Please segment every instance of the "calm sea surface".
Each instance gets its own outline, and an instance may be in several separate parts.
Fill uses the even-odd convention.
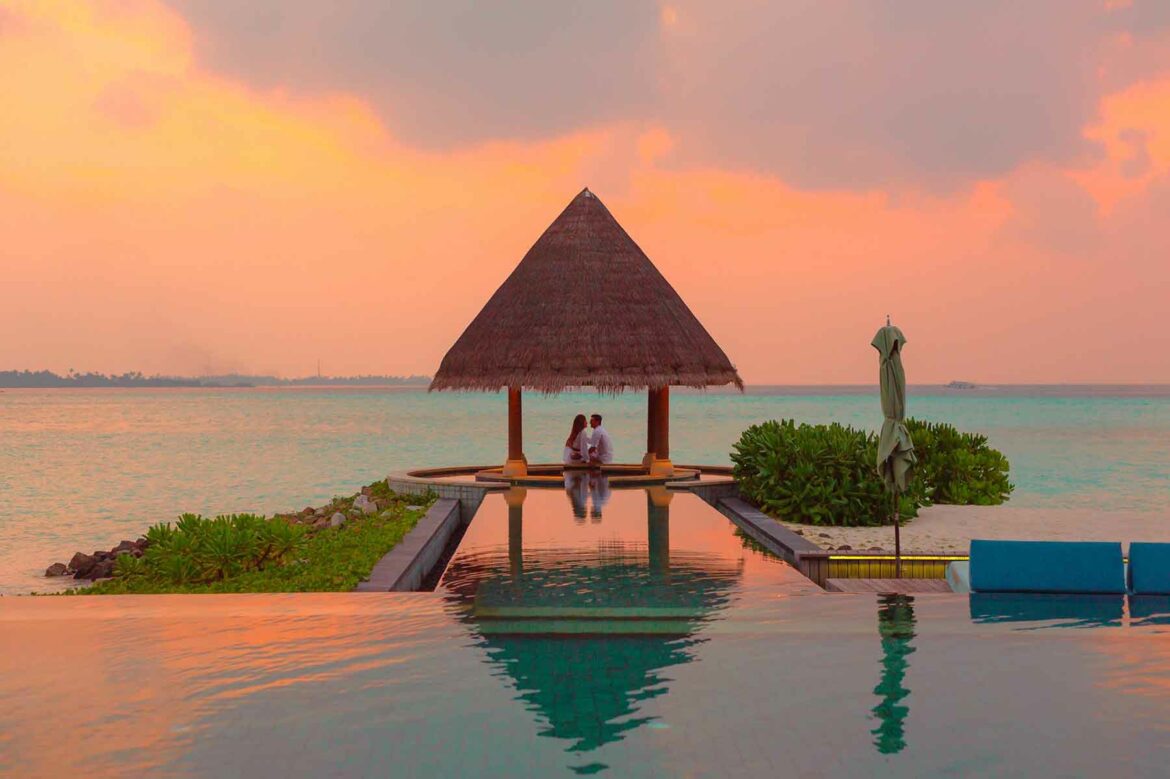
[[[498,394],[428,394],[417,389],[179,389],[5,390],[0,393],[0,594],[50,589],[40,574],[51,561],[66,561],[73,551],[108,547],[180,512],[273,512],[316,504],[398,470],[418,466],[498,462],[505,451],[505,398]],[[1011,504],[1035,507],[1161,510],[1170,488],[1170,387],[1077,387],[983,388],[969,391],[911,387],[908,414],[984,433],[1010,458],[1016,491]],[[679,463],[724,463],[740,431],[751,423],[784,416],[810,422],[836,421],[874,429],[881,419],[875,388],[758,388],[744,394],[676,392],[672,398],[672,457]],[[548,398],[525,396],[525,450],[531,461],[556,461],[573,414],[602,412],[622,460],[639,460],[645,443],[645,397],[639,393],[613,398],[587,393]]]

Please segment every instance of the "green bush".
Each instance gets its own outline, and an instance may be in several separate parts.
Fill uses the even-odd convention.
[[[88,588],[66,591],[70,594],[100,595],[105,594],[352,591],[370,572],[383,555],[401,541],[438,497],[433,492],[421,497],[394,494],[383,481],[370,486],[370,493],[389,503],[381,513],[351,519],[340,527],[311,528],[290,522],[288,517],[265,518],[240,515],[210,519],[185,514],[174,524],[156,524],[145,533],[149,543],[141,559],[127,554],[117,558],[114,578],[102,580]],[[353,497],[335,500],[330,507],[343,513],[353,504]]]
[[[792,420],[763,422],[746,429],[731,454],[735,475],[742,495],[769,513],[787,520],[816,525],[865,526],[888,524],[891,519],[891,497],[876,470],[877,435],[835,423],[828,425],[797,424]],[[900,497],[899,513],[902,518],[915,517],[920,506],[938,502],[987,505],[1002,503],[1012,491],[1006,457],[988,446],[986,436],[961,433],[949,424],[920,422],[912,419],[906,422],[919,460],[908,492]]]
[[[997,505],[1006,501],[1015,486],[1009,480],[1009,462],[1002,453],[988,446],[986,435],[959,432],[954,426],[944,423],[932,423],[910,418],[906,422],[918,458],[917,477],[925,486],[928,498],[931,503],[969,505]]]
[[[892,499],[875,470],[877,439],[875,435],[836,423],[829,425],[796,424],[793,420],[773,421],[751,426],[743,433],[731,456],[741,494],[768,512],[788,520],[817,525],[882,525],[890,521]],[[919,489],[901,497],[900,513],[904,517],[915,517],[923,497]]]
[[[147,546],[143,556],[120,555],[116,563],[115,576],[128,579],[141,578],[154,583],[172,585],[204,584],[226,580],[244,573],[280,566],[302,548],[305,542],[305,529],[282,519],[269,519],[249,514],[224,515],[209,519],[195,514],[182,514],[173,527],[170,523],[153,525],[146,533]]]

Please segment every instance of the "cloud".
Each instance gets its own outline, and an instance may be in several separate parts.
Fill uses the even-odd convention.
[[[1160,323],[1170,283],[1164,215],[1170,198],[1170,79],[1138,83],[1100,99],[1080,133],[1100,151],[1075,164],[1031,160],[1003,175],[949,190],[925,188],[913,177],[862,190],[813,188],[764,168],[685,161],[699,135],[683,121],[609,120],[537,140],[495,140],[437,150],[407,142],[384,124],[378,101],[353,91],[268,89],[210,68],[198,53],[198,35],[178,14],[151,3],[20,3],[0,40],[0,91],[12,121],[0,125],[0,330],[20,336],[0,340],[0,367],[191,371],[206,363],[301,375],[312,372],[320,356],[333,374],[433,372],[443,353],[582,183],[590,183],[753,383],[872,382],[872,331],[891,312],[912,338],[913,381],[1170,381],[1170,330]],[[696,19],[680,4],[668,29],[684,35]]]
[[[604,0],[570,4],[531,0],[491,3],[463,0],[437,2],[370,2],[366,0],[251,0],[242,4],[212,0],[176,0],[172,4],[194,25],[198,55],[213,67],[247,79],[252,84],[300,93],[339,91],[357,93],[374,101],[392,133],[419,148],[442,149],[489,140],[545,138],[633,115],[653,100],[658,6],[644,0]]]
[[[878,0],[707,3],[688,0],[660,7],[647,2],[549,3],[538,0],[488,4],[465,0],[447,3],[280,0],[227,3],[211,0],[172,0],[195,28],[198,55],[209,65],[254,84],[296,92],[349,91],[371,100],[394,135],[419,148],[444,149],[500,139],[540,139],[616,121],[666,125],[677,140],[671,157],[677,165],[722,165],[771,173],[806,188],[864,188],[906,182],[939,192],[1004,174],[1025,162],[1084,163],[1100,152],[1081,130],[1092,121],[1104,89],[1117,89],[1166,64],[1149,53],[1165,51],[1166,4],[1147,0],[1114,7],[1095,0],[978,0],[885,2]]]

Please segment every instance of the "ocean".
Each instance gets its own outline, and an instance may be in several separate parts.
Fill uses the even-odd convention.
[[[0,390],[0,594],[59,589],[41,575],[48,564],[136,537],[152,523],[174,519],[179,513],[277,512],[318,504],[396,471],[413,467],[500,462],[505,450],[506,400],[502,394],[429,393],[415,388],[317,388]],[[980,388],[910,387],[907,414],[985,434],[1010,459],[1014,506],[1101,509],[1103,517],[1128,510],[1161,511],[1170,490],[1170,386],[1072,386],[984,386]],[[751,423],[777,418],[843,423],[875,430],[882,422],[876,387],[749,387],[746,393],[673,391],[671,401],[671,449],[675,463],[725,464],[740,432]],[[569,392],[556,397],[524,396],[525,450],[530,461],[557,461],[574,414],[601,412],[614,439],[619,460],[640,460],[645,442],[645,394],[614,396]]]

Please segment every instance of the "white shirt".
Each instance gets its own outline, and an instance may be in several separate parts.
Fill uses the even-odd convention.
[[[579,432],[572,445],[564,448],[563,457],[564,464],[587,464],[589,459],[589,454],[588,450],[590,443],[588,432],[588,428],[584,428]],[[573,459],[572,455],[575,449],[580,455],[580,459]]]
[[[607,464],[613,462],[613,444],[608,432],[600,425],[592,429],[589,446],[596,448],[595,458],[602,463]]]

